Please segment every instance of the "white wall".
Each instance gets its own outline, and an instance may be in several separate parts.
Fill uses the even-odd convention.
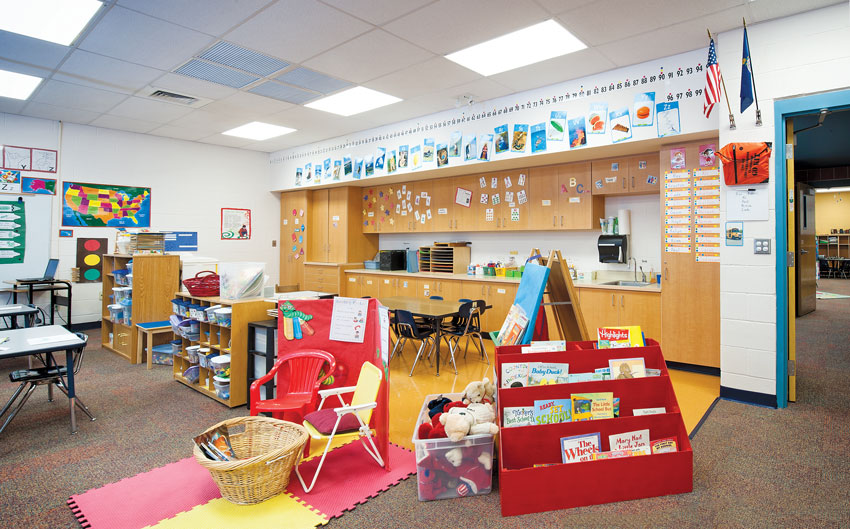
[[[57,122],[0,113],[0,142],[19,145],[60,149],[59,179],[68,181],[152,187],[151,209],[152,229],[197,231],[199,235],[199,255],[223,261],[261,261],[267,264],[266,270],[272,284],[278,276],[278,248],[272,248],[272,240],[279,239],[279,199],[277,194],[269,191],[269,156],[264,153],[67,123],[61,129]],[[60,192],[54,199],[51,244],[51,256],[60,258],[59,277],[69,277],[77,259],[75,238],[58,238],[61,219],[61,185]],[[249,241],[220,241],[220,211],[222,207],[247,208],[252,209],[252,235]],[[101,282],[74,285],[73,322],[99,321]],[[74,227],[74,237],[108,237],[113,250],[116,228],[82,228]],[[42,269],[30,271],[38,276]]]
[[[571,231],[496,232],[380,234],[380,249],[402,249],[430,245],[437,241],[471,241],[471,263],[481,264],[491,260],[508,261],[512,251],[517,251],[516,260],[521,265],[527,257],[531,249],[537,247],[545,252],[556,249],[561,250],[565,258],[574,263],[580,272],[589,272],[595,270],[628,270],[627,264],[607,264],[599,263],[596,245],[601,230]],[[660,244],[660,197],[645,195],[605,197],[606,216],[616,216],[619,208],[631,210],[632,234],[629,241],[630,254],[647,273],[652,269],[656,271],[660,270],[661,249]]]
[[[774,141],[774,100],[850,87],[850,22],[848,3],[838,5],[748,27],[749,42],[763,125],[755,127],[755,105],[751,106],[742,117],[738,112],[743,30],[736,30],[720,34],[718,40],[718,57],[735,115],[737,130],[730,131],[725,106],[718,112],[720,146],[736,141]],[[753,255],[753,238],[770,238],[775,249],[776,216],[774,156],[771,161],[771,179],[768,186],[770,215],[767,221],[745,223],[743,247],[721,247],[721,386],[771,395],[776,395],[776,273],[776,255]],[[721,208],[721,221],[726,221],[725,185]]]

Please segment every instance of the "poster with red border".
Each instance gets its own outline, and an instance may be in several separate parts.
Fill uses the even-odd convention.
[[[251,210],[239,208],[221,208],[221,240],[247,240],[251,238]]]

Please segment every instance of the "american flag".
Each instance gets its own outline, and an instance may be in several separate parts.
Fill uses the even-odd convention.
[[[704,115],[708,118],[712,111],[715,104],[719,102],[720,92],[721,75],[716,55],[715,44],[713,38],[711,38],[706,69],[706,87],[704,91],[705,95],[704,110]]]

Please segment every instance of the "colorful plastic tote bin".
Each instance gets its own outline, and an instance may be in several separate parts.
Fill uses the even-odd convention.
[[[222,308],[221,305],[215,305],[205,309],[206,319],[209,323],[217,324],[218,322],[216,312],[218,309]]]
[[[214,376],[213,379],[214,387],[218,398],[225,400],[229,400],[230,396],[230,379],[217,376]]]
[[[225,307],[217,310],[215,314],[218,325],[228,327],[231,325],[232,311],[232,307]]]
[[[171,344],[165,344],[152,347],[152,364],[163,365],[173,365],[172,347]]]
[[[229,378],[230,372],[230,362],[231,358],[230,355],[221,355],[214,358],[210,360],[210,365],[213,370],[215,375],[221,377],[225,377]]]
[[[199,354],[200,346],[196,345],[186,347],[186,354],[190,363],[194,364],[198,363],[198,358]]]
[[[194,383],[198,382],[199,378],[199,366],[195,365],[188,368],[188,369],[183,372],[183,377],[187,379],[190,383]]]
[[[110,320],[114,322],[119,322],[119,323],[123,321],[123,307],[119,304],[111,304],[107,306],[110,313]]]
[[[173,354],[179,354],[182,346],[182,340],[178,339],[170,342],[172,353]]]

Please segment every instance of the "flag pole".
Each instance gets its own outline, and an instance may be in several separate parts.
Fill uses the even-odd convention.
[[[756,108],[756,126],[762,126],[762,120],[761,113],[759,107],[755,80],[754,77],[754,70],[752,64],[752,54],[750,50],[749,59],[750,74],[752,82],[754,97]],[[743,26],[746,31],[746,22],[745,18],[742,18],[743,22]]]
[[[725,85],[725,81],[721,71],[720,79],[723,86],[723,90],[727,103],[727,107],[729,114],[730,130],[736,130],[736,126],[734,116],[731,110],[731,106],[729,102],[728,95]],[[713,38],[709,30],[707,27],[707,33],[711,41]],[[718,62],[718,69],[719,67],[719,60]]]

